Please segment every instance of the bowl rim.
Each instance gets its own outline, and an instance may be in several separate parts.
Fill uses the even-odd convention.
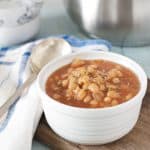
[[[41,92],[42,96],[43,97],[47,96],[46,97],[45,101],[46,100],[48,99],[50,101],[54,104],[62,108],[71,109],[69,110],[86,111],[92,112],[101,111],[101,112],[110,111],[116,109],[121,109],[122,107],[126,107],[128,105],[132,104],[141,96],[143,100],[143,98],[146,92],[147,86],[147,76],[145,72],[141,66],[138,63],[131,59],[127,57],[117,53],[112,52],[98,51],[93,51],[89,50],[91,51],[82,51],[73,53],[63,56],[58,57],[51,61],[46,65],[44,66],[38,75],[36,85],[39,92]],[[131,62],[135,65],[136,65],[139,70],[143,75],[143,81],[140,81],[138,74],[136,73],[130,68],[131,72],[132,70],[138,78],[140,83],[140,89],[136,95],[132,98],[127,101],[124,102],[120,104],[114,106],[101,108],[89,108],[77,107],[61,103],[51,97],[47,95],[46,91],[42,89],[40,83],[40,79],[44,71],[50,66],[54,63],[56,63],[60,60],[70,56],[75,56],[84,53],[94,53],[92,52],[105,53],[107,56],[107,52],[110,56],[111,55],[118,57],[123,58]],[[141,84],[144,84],[142,87]],[[52,73],[48,74],[51,75],[51,74]],[[59,68],[55,69],[56,70]],[[120,64],[119,62],[118,64]],[[64,66],[63,64],[62,66]]]

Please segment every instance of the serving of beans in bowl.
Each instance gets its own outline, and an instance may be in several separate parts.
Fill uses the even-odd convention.
[[[89,60],[75,58],[71,63],[64,66],[58,69],[49,76],[46,85],[46,93],[55,100],[61,103],[72,106],[84,108],[98,108],[109,107],[117,105],[127,101],[134,97],[138,92],[140,88],[140,84],[138,79],[136,75],[129,69],[119,64],[106,60],[101,59]]]
[[[37,79],[37,88],[42,104],[45,116],[48,123],[52,130],[65,139],[75,143],[91,145],[104,144],[114,141],[121,138],[132,130],[138,120],[143,100],[147,87],[147,78],[143,69],[134,61],[124,56],[111,52],[93,51],[88,51],[76,52],[65,56],[56,58],[56,59],[46,65],[40,72]]]

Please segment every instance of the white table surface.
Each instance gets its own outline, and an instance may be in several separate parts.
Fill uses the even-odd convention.
[[[41,17],[41,29],[39,34],[37,38],[40,38],[45,37],[51,35],[64,34],[68,34],[73,35],[79,37],[85,37],[77,27],[71,20],[68,15],[63,5],[63,0],[45,0],[45,2],[44,6],[42,10]],[[120,53],[129,57],[133,59],[139,63],[145,70],[149,78],[150,78],[150,46],[146,47],[131,48],[117,47],[113,47],[112,50],[114,52]],[[32,150],[48,150],[49,148],[35,141],[33,141],[33,145]]]

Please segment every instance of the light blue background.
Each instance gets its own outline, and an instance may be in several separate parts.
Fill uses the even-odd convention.
[[[77,27],[71,20],[65,10],[63,4],[63,0],[45,0],[45,2],[44,6],[42,10],[41,17],[41,27],[40,32],[37,38],[45,37],[50,35],[63,34],[67,34],[74,35],[74,36],[86,38]],[[133,59],[141,65],[144,69],[149,77],[150,77],[150,46],[148,47],[129,48],[119,47],[113,47],[112,51],[115,52],[120,53],[129,57]],[[48,150],[49,148],[45,146],[38,143],[39,142],[34,141],[33,144],[33,150]]]

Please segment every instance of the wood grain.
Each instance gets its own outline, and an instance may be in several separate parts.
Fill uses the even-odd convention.
[[[109,144],[98,146],[88,146],[76,144],[74,144],[63,139],[54,133],[48,126],[43,116],[37,129],[37,131],[35,135],[35,137],[38,141],[43,143],[55,150],[149,150],[150,148],[150,79],[148,82],[148,87],[146,95],[144,99],[141,112],[140,117],[135,127],[129,134],[117,141]]]

